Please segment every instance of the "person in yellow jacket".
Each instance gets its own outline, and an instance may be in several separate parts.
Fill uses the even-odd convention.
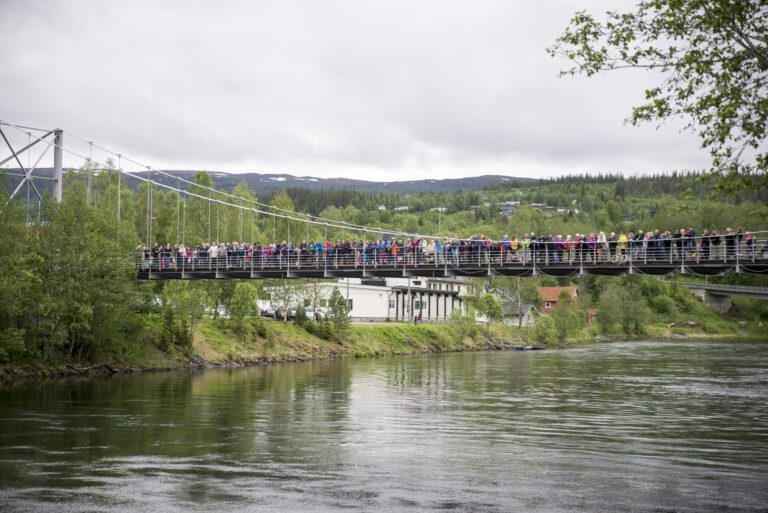
[[[530,247],[531,241],[528,233],[526,233],[521,243],[521,247],[523,250],[523,261],[528,263],[531,259],[531,252]]]
[[[625,256],[628,242],[628,239],[626,234],[622,232],[619,236],[618,241],[618,247],[619,253],[622,258]]]

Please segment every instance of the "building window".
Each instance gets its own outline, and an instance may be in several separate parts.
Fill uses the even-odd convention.
[[[551,308],[551,302],[548,301],[544,303],[544,307],[547,308]]]
[[[395,300],[393,299],[389,299],[389,307],[390,309],[395,308]]]
[[[414,309],[417,310],[422,310],[425,306],[425,302],[424,302],[420,300],[416,300],[414,303]]]
[[[348,302],[348,310],[351,311],[352,311],[353,307],[353,301],[354,300],[350,299],[346,302]]]
[[[417,281],[413,281],[413,285],[416,286],[421,286],[421,281],[419,280],[415,280]]]

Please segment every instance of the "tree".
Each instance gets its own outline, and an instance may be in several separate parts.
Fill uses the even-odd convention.
[[[626,283],[626,290],[625,301],[623,305],[623,329],[626,334],[641,334],[645,332],[645,327],[648,321],[651,317],[651,311],[645,298],[642,294],[641,286],[629,278]]]
[[[24,317],[40,302],[41,280],[35,271],[41,264],[39,258],[33,251],[35,242],[25,229],[26,214],[20,203],[9,202],[0,208],[0,266],[3,270],[0,274],[0,364],[21,357],[34,351],[34,345],[25,340],[26,333]],[[5,190],[6,180],[0,180],[0,189]]]
[[[524,309],[524,305],[528,304],[532,305],[536,308],[539,308],[543,302],[538,286],[537,280],[518,277],[511,277],[509,278],[500,278],[502,284],[508,286],[513,296],[509,298],[514,300],[516,309],[518,313],[518,328],[522,327]]]
[[[622,306],[625,302],[625,290],[614,280],[606,281],[606,285],[599,297],[598,307],[599,309],[599,324],[602,332],[608,334],[616,333],[623,324],[623,319]]]
[[[35,321],[34,332],[42,342],[44,355],[48,355],[54,346],[63,349],[69,357],[91,359],[101,352],[109,352],[120,347],[129,335],[134,335],[138,327],[136,318],[131,309],[136,292],[133,282],[135,278],[130,266],[130,257],[121,255],[117,246],[111,213],[89,207],[85,188],[72,177],[67,183],[69,187],[61,203],[49,205],[50,224],[41,232],[41,238],[35,249],[43,264],[38,270],[41,283],[45,288],[33,309],[27,312]]]
[[[272,226],[266,227],[265,232],[275,241],[291,239],[291,220],[284,218],[280,218],[272,217]],[[276,207],[273,211],[276,215],[284,216],[291,215],[284,211],[291,211],[295,210],[294,204],[291,198],[283,188],[274,196],[271,202],[272,206]],[[296,227],[294,227],[294,237],[296,234]]]
[[[169,308],[173,309],[173,317],[178,320],[179,325],[177,329],[177,343],[185,350],[191,349],[194,334],[199,321],[202,317],[208,300],[205,296],[205,288],[198,283],[191,283],[187,281],[181,280],[179,281],[171,281],[165,284],[161,293],[163,309]]]
[[[235,286],[229,305],[229,309],[230,317],[236,321],[241,322],[253,315],[257,310],[256,306],[257,292],[256,288],[250,283],[243,281],[238,281]]]
[[[573,299],[567,290],[563,289],[559,295],[557,305],[552,315],[556,332],[559,339],[564,340],[574,336],[582,326],[584,319],[584,315],[578,308]]]
[[[238,281],[234,288],[229,306],[230,317],[234,321],[236,329],[244,341],[247,336],[249,331],[250,324],[249,320],[254,314],[258,315],[256,304],[257,294],[257,289],[251,283],[244,281]]]
[[[487,294],[477,300],[477,308],[478,312],[488,317],[489,323],[496,321],[501,321],[503,318],[503,310],[501,304],[493,295]]]
[[[768,112],[768,22],[768,4],[763,0],[724,0],[717,2],[709,0],[641,0],[633,12],[608,12],[605,21],[599,21],[586,12],[577,12],[564,32],[548,52],[568,59],[573,64],[560,75],[584,74],[588,76],[624,68],[654,70],[663,78],[658,86],[645,91],[645,103],[633,109],[629,121],[633,124],[679,118],[686,121],[685,128],[697,134],[712,158],[712,172],[721,188],[733,192],[745,186],[752,188],[767,183],[768,151],[765,146]]]
[[[350,321],[348,304],[338,287],[334,287],[330,295],[329,300],[328,318],[332,323],[334,327],[334,331],[340,335],[344,333],[349,327]]]
[[[302,301],[306,294],[306,286],[300,282],[298,283],[294,282],[289,284],[289,279],[281,279],[276,286],[272,287],[271,298],[273,307],[284,310],[286,314],[284,318],[287,322],[287,310]]]
[[[193,244],[200,242],[213,242],[216,236],[216,216],[218,205],[214,207],[205,198],[212,197],[217,198],[218,196],[210,191],[214,186],[211,175],[204,171],[200,171],[195,174],[193,181],[195,185],[189,185],[189,191],[195,196],[189,195],[183,199],[186,205],[186,243]]]

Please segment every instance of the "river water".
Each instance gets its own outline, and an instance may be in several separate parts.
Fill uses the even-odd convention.
[[[253,368],[166,373],[10,386],[0,389],[0,512],[20,512],[317,511],[618,512],[768,512],[768,344],[756,342],[632,342],[596,344],[558,351],[474,353],[306,363]]]

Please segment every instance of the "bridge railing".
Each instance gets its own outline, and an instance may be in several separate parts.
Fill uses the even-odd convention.
[[[766,289],[762,287],[742,285],[726,284],[718,284],[699,282],[688,282],[676,280],[668,282],[677,285],[687,287],[705,289],[717,291],[732,291],[755,292],[764,292]]]
[[[435,267],[476,269],[512,266],[516,267],[563,266],[577,267],[603,265],[645,265],[657,263],[685,266],[706,263],[749,263],[768,259],[768,248],[754,239],[748,244],[735,238],[729,240],[719,236],[673,239],[657,239],[634,241],[590,241],[536,240],[528,243],[473,241],[463,245],[449,245],[440,251],[430,248],[410,248],[394,251],[368,246],[339,251],[318,252],[293,248],[274,253],[247,248],[224,251],[215,257],[208,251],[195,251],[189,255],[179,255],[169,251],[158,251],[138,257],[136,263],[137,269],[153,271],[173,270],[186,272],[253,271],[329,270],[338,269],[401,269]]]

